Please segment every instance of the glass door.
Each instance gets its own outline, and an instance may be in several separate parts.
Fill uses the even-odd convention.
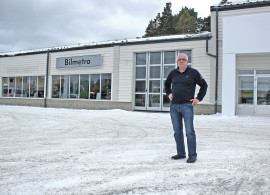
[[[138,53],[137,52],[135,61],[136,65],[136,69],[135,88],[135,105],[136,110],[146,110],[147,92],[146,85],[147,79],[146,75],[147,76],[147,53]]]
[[[149,56],[149,63],[150,61],[148,68],[148,78],[149,78],[147,83],[148,87],[147,86],[148,91],[147,96],[148,101],[147,104],[147,110],[161,110],[161,58],[161,52],[151,52]]]
[[[256,83],[257,87],[256,94],[256,107],[255,111],[257,115],[270,115],[270,75],[266,76],[267,75],[263,75],[257,74],[256,78],[257,82]]]

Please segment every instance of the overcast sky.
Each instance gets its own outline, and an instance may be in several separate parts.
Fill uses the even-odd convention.
[[[167,2],[171,2],[173,14],[178,13],[183,6],[194,8],[201,18],[210,15],[210,6],[218,4],[221,0],[128,0],[0,0],[0,52],[16,51],[70,45],[76,44],[130,38],[140,37],[145,34],[145,30],[150,20],[155,18],[157,14],[162,12]]]

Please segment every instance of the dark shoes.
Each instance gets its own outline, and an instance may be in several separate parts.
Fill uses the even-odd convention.
[[[174,160],[183,159],[187,157],[183,155],[177,155],[179,154],[173,156],[170,158]]]
[[[193,163],[198,159],[195,157],[190,157],[187,159],[187,163]]]

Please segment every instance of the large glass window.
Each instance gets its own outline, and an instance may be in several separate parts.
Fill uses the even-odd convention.
[[[111,99],[111,74],[102,74],[101,77],[101,99]]]
[[[80,98],[83,99],[88,99],[89,97],[89,75],[80,75]]]
[[[60,76],[52,76],[52,98],[59,98],[60,96]]]
[[[238,95],[238,104],[253,104],[254,94],[254,76],[239,76]]]
[[[61,77],[61,89],[60,98],[65,98],[66,100],[69,96],[69,77],[68,75],[64,75],[62,76]]]
[[[22,97],[22,77],[16,77],[16,86],[15,97]]]
[[[90,99],[100,99],[100,74],[93,74],[92,76],[91,74],[90,90]]]
[[[2,93],[4,97],[8,97],[8,78],[3,78],[2,81]]]
[[[14,97],[15,93],[15,78],[13,77],[9,77],[9,93],[8,91],[9,95],[7,96],[11,97]]]
[[[2,96],[5,97],[26,97],[39,98],[43,98],[44,96],[44,76],[25,76],[21,77],[4,77],[2,81],[3,82],[2,87]]]
[[[70,75],[70,98],[74,98],[78,99],[79,97],[79,75]]]
[[[93,74],[91,75],[85,74],[81,75],[56,75],[52,76],[52,98],[60,98],[58,97],[65,99],[69,98],[92,99],[99,99],[110,100],[111,98],[111,74]]]
[[[30,90],[29,92],[30,85],[29,87],[30,81],[30,77],[22,77],[23,79],[23,90],[22,94],[24,94],[21,96],[25,97],[29,97],[30,95]]]
[[[30,97],[36,97],[34,98],[38,97],[37,88],[37,77],[36,76],[32,76],[30,82]]]
[[[270,77],[258,77],[257,84],[257,105],[270,105]],[[270,71],[269,72],[270,74]]]
[[[44,80],[45,82],[44,76],[39,76],[38,79],[38,97],[40,98],[44,98]]]

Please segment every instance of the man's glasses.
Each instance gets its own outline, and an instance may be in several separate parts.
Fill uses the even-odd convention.
[[[182,59],[180,58],[176,61],[187,61],[187,59]]]

